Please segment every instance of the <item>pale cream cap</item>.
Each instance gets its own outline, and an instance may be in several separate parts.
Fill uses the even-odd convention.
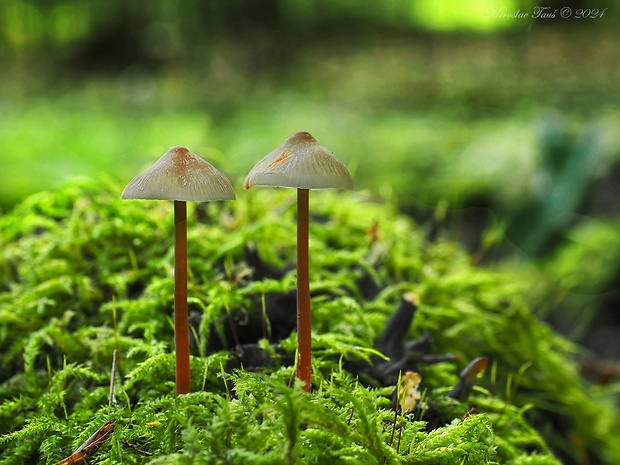
[[[314,137],[305,131],[298,131],[285,140],[281,145],[271,152],[255,165],[245,179],[244,186],[246,190],[254,186],[269,186],[308,189],[325,189],[330,188],[353,189],[354,185],[352,177],[346,167],[329,151],[318,143]]]
[[[182,146],[173,146],[161,158],[150,167],[132,179],[125,188],[122,194],[122,199],[148,199],[202,202],[224,200],[235,200],[235,194],[229,179],[209,163]]]

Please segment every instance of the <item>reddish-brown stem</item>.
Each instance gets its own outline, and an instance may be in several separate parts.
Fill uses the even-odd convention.
[[[298,342],[298,357],[297,376],[304,384],[304,390],[310,393],[311,387],[311,311],[310,302],[309,279],[308,238],[309,206],[309,189],[298,189],[298,198],[297,253],[297,320]]]
[[[175,225],[174,242],[175,251],[174,260],[174,311],[176,366],[176,395],[190,393],[190,366],[187,291],[187,224],[186,201],[174,201],[174,221]]]

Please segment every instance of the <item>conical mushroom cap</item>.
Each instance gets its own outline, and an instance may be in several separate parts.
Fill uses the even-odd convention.
[[[204,202],[222,200],[235,200],[235,194],[232,186],[227,177],[207,162],[184,147],[174,146],[167,151],[161,158],[150,167],[132,179],[125,188],[122,194],[122,199],[149,199]]]
[[[305,131],[298,131],[288,138],[281,145],[271,152],[255,165],[247,176],[244,183],[245,190],[255,186],[267,186],[286,187],[306,189],[321,189],[332,188],[353,189],[354,185],[352,177],[346,167],[329,151],[318,143],[315,138]]]

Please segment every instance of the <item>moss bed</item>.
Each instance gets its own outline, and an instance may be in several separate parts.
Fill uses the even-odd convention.
[[[273,356],[271,367],[259,370],[230,369],[231,350],[214,350],[213,339],[224,334],[223,320],[264,314],[271,297],[294,290],[295,196],[290,190],[258,189],[240,194],[238,201],[189,206],[189,307],[193,319],[192,394],[174,397],[172,203],[120,200],[121,184],[109,179],[75,181],[56,192],[32,195],[0,219],[0,464],[54,464],[71,455],[92,433],[113,418],[115,430],[91,456],[88,463],[159,464],[457,464],[499,463],[503,464],[620,463],[618,412],[613,395],[618,386],[591,386],[581,379],[574,359],[580,350],[536,319],[525,302],[527,290],[512,277],[474,266],[459,244],[439,239],[427,242],[425,232],[387,203],[374,203],[362,193],[317,192],[311,196],[311,288],[313,296],[313,392],[308,394],[292,383],[296,332],[270,342],[260,337],[254,342]],[[374,385],[347,368],[378,357],[372,346],[404,293],[417,293],[421,302],[407,337],[432,336],[434,354],[455,353],[459,360],[419,365],[424,399],[450,413],[448,421],[431,429],[418,413],[396,415],[389,400],[395,386]],[[490,365],[465,403],[444,397],[468,361],[482,355],[489,357]],[[281,278],[252,279],[244,250],[252,243],[267,266],[286,271]],[[109,386],[114,349],[120,354],[113,389]],[[370,299],[362,280],[371,280],[378,290]],[[278,322],[266,322],[265,335],[272,335]]]

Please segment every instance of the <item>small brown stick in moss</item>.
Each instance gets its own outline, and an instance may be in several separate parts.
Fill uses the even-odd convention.
[[[76,450],[73,454],[58,462],[54,465],[76,465],[85,463],[110,437],[114,430],[115,422],[115,418],[107,422],[94,433],[81,445]]]

